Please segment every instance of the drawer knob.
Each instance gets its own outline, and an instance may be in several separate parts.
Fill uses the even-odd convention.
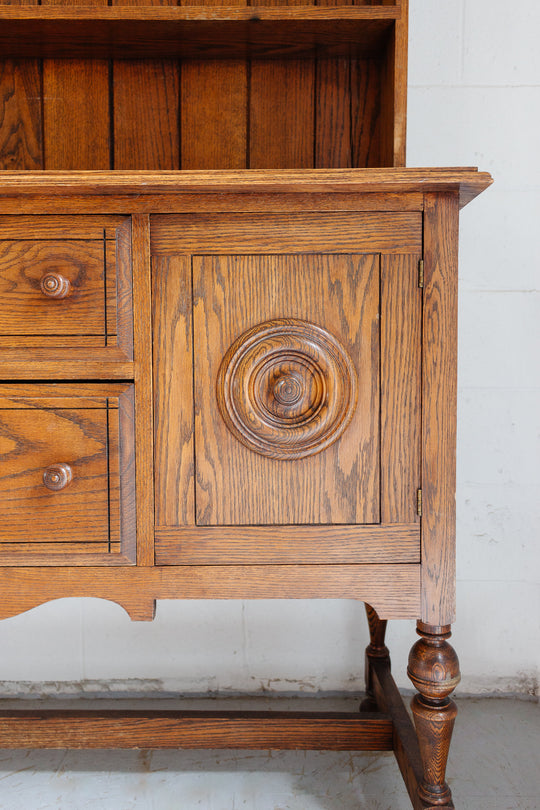
[[[41,290],[44,295],[50,298],[57,299],[62,299],[66,298],[70,291],[71,287],[69,280],[60,273],[58,272],[48,272],[41,278],[40,285]]]
[[[50,491],[59,491],[65,488],[72,480],[72,469],[67,463],[57,463],[47,467],[43,474],[43,483]]]

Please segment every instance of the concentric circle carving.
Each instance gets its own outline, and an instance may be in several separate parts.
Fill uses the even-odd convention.
[[[221,415],[229,429],[240,442],[257,453],[273,458],[296,459],[319,453],[335,441],[346,428],[355,410],[357,397],[357,381],[355,367],[341,343],[326,330],[312,323],[294,319],[276,319],[259,324],[237,338],[224,356],[218,373],[217,386],[217,400]]]

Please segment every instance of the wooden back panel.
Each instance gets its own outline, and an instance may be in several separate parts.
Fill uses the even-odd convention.
[[[404,166],[406,73],[406,0],[402,0],[402,18],[396,22],[396,36],[391,37],[386,50],[371,58],[329,58],[215,59],[185,60],[27,59],[0,62],[0,133],[0,169],[149,169],[308,168]],[[113,0],[113,5],[224,5],[219,0],[179,2],[172,0]],[[42,5],[107,5],[107,0],[95,0],[91,3],[68,0],[43,0]],[[277,0],[268,0],[265,6],[288,5]],[[338,0],[330,0],[319,5],[342,5]],[[357,5],[379,5],[387,3],[363,1]],[[245,5],[241,0],[226,5]]]

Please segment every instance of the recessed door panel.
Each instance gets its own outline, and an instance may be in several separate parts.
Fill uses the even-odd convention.
[[[195,444],[195,523],[201,526],[224,525],[351,524],[379,522],[379,255],[278,254],[193,256],[193,329]]]

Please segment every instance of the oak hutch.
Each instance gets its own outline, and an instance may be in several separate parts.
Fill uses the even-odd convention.
[[[0,6],[0,481],[3,507],[0,529],[0,615],[5,618],[60,596],[95,596],[117,601],[137,620],[152,620],[156,598],[353,598],[366,603],[371,638],[366,657],[366,697],[359,713],[18,711],[0,713],[1,747],[224,747],[394,750],[414,808],[454,807],[445,780],[446,757],[456,710],[449,696],[460,678],[457,657],[447,640],[454,617],[456,326],[458,211],[492,181],[474,169],[405,169],[407,0],[252,6],[166,2],[4,2]],[[417,619],[420,638],[412,648],[408,673],[419,694],[413,699],[414,729],[392,678],[384,636],[387,619]]]

